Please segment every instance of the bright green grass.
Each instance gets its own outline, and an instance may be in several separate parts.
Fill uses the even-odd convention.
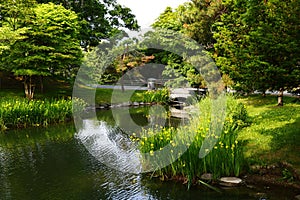
[[[280,161],[286,161],[295,165],[300,169],[300,103],[292,103],[296,98],[288,97],[284,97],[284,106],[280,107],[276,106],[277,102],[276,96],[271,96],[263,97],[256,95],[258,96],[252,96],[240,98],[240,101],[247,105],[248,114],[252,117],[252,125],[244,129],[240,132],[239,139],[248,141],[245,150],[245,156],[254,164],[268,164]]]
[[[104,103],[112,103],[112,94],[115,97],[113,101],[115,103],[119,103],[132,101],[133,97],[134,99],[136,95],[145,93],[143,92],[145,91],[137,91],[125,90],[123,93],[122,90],[104,89],[97,89],[96,91],[95,98],[95,102],[99,104]]]

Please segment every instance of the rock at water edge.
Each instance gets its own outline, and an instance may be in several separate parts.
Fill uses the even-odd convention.
[[[240,185],[242,183],[242,179],[235,177],[223,177],[220,179],[220,183],[219,184],[223,186],[234,187]]]

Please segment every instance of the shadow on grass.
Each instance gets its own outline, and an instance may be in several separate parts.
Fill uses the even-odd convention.
[[[292,149],[297,146],[300,147],[300,117],[298,117],[293,123],[287,124],[284,126],[279,128],[271,129],[268,132],[270,133],[267,133],[273,135],[273,138],[271,144],[272,149],[276,149],[286,147],[288,147]],[[299,156],[300,158],[300,152],[296,152]]]
[[[56,80],[49,78],[44,78],[43,83],[43,90],[42,92],[40,84],[36,84],[35,90],[34,99],[55,98],[64,98],[72,95],[72,85],[69,83],[64,81]],[[3,78],[2,79],[2,84],[0,90],[0,97],[23,98],[25,97],[24,87],[21,81],[18,81],[14,79],[7,77]]]
[[[239,99],[242,99],[245,104],[251,105],[255,107],[264,107],[267,105],[271,107],[276,106],[278,102],[277,101],[277,96],[275,95],[268,95],[264,97],[263,97],[260,95],[255,94],[253,95],[246,96],[242,97],[239,97]],[[283,101],[285,106],[287,104],[293,103],[294,100],[295,102],[296,97],[284,96]]]
[[[257,131],[260,137],[270,138],[268,145],[270,150],[260,150],[259,154],[262,154],[259,157],[269,162],[273,162],[286,161],[295,165],[300,169],[300,121],[299,108],[297,109],[292,107],[290,108],[277,108],[264,112],[261,116],[266,118],[262,123]]]
[[[251,162],[263,164],[281,161],[285,161],[297,165],[300,169],[300,154],[299,156],[300,148],[300,104],[297,102],[292,102],[296,99],[293,97],[284,97],[284,107],[277,106],[277,96],[269,96],[263,97],[259,95],[253,95],[240,98],[243,103],[247,105],[249,113],[252,119],[252,125],[242,130],[240,138],[248,142],[245,149],[245,155],[249,158]]]

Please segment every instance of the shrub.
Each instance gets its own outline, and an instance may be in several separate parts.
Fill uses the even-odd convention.
[[[0,132],[2,132],[6,130],[7,128],[4,123],[3,119],[0,117]]]

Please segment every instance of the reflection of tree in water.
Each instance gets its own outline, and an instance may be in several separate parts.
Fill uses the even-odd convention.
[[[155,110],[154,109],[151,113],[150,109],[153,107],[149,106],[145,106],[141,107],[135,107],[127,108],[129,107],[122,108],[115,108],[114,112],[118,114],[116,115],[115,119],[113,115],[111,109],[105,109],[97,111],[97,119],[100,121],[104,121],[109,125],[113,127],[117,125],[120,125],[125,128],[128,121],[129,120],[125,118],[129,116],[127,116],[128,110],[129,109],[130,116],[132,120],[137,126],[141,127],[145,127],[152,123],[153,125],[157,124],[161,124],[161,122],[165,121],[164,126],[167,127],[175,127],[175,128],[179,126],[182,120],[179,118],[170,117],[168,113],[170,109],[166,106],[164,112],[155,112]]]
[[[64,123],[66,124],[62,124],[52,125],[48,127],[31,127],[24,129],[16,129],[7,131],[6,134],[0,134],[0,146],[3,147],[13,148],[15,146],[26,146],[24,145],[35,147],[37,140],[41,146],[50,141],[56,141],[58,140],[63,141],[67,141],[72,138],[73,138],[76,131],[73,123]]]

